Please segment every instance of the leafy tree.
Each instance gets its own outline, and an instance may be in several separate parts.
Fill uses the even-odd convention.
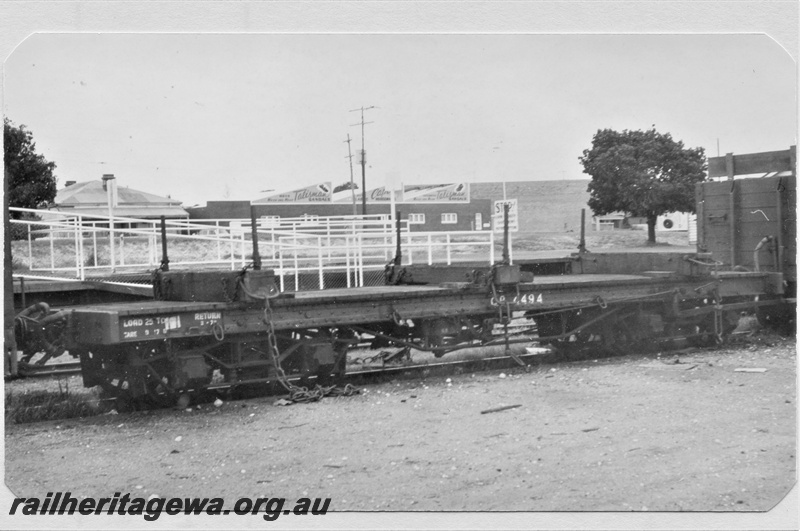
[[[633,216],[646,218],[648,227],[648,243],[655,244],[655,227],[658,216],[670,212],[695,212],[694,185],[706,179],[706,166],[703,148],[686,149],[681,141],[675,141],[669,133],[661,134],[653,128],[646,131],[616,131],[609,129],[598,130],[593,139],[591,149],[584,150],[580,160],[586,173],[592,177],[588,187],[590,194],[589,207],[598,215],[621,211]]]
[[[35,145],[32,133],[26,129],[24,125],[15,126],[8,118],[4,118],[4,167],[8,178],[9,206],[24,208],[39,208],[44,206],[56,197],[56,179],[53,174],[56,164],[48,161],[40,154],[36,153]],[[20,213],[12,211],[11,218],[19,219]]]
[[[358,185],[354,183],[348,181],[334,187],[333,192],[334,193],[340,192],[340,191],[353,189],[356,190],[358,189]]]

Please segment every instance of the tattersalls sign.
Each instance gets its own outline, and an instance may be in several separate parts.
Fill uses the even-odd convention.
[[[469,183],[455,183],[453,184],[421,185],[406,185],[403,189],[403,202],[444,203],[470,203],[470,192]]]
[[[332,189],[330,181],[295,190],[281,193],[258,200],[254,202],[255,204],[276,203],[298,203],[302,204],[311,203],[332,203]]]

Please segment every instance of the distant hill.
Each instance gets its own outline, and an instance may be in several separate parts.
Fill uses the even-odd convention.
[[[587,204],[589,197],[588,188],[589,179],[578,180],[542,181],[518,181],[505,183],[507,199],[517,198],[519,207],[520,223],[520,232],[580,232],[581,209],[586,209],[586,231],[591,230],[592,213]],[[494,183],[471,183],[470,188],[471,199],[503,200],[503,182]]]

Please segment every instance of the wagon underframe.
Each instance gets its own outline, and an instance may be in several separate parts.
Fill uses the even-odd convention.
[[[292,294],[248,302],[197,302],[163,301],[87,306],[69,310],[65,342],[71,353],[80,357],[85,386],[101,385],[114,394],[173,400],[186,391],[261,382],[280,382],[287,386],[288,377],[316,378],[317,383],[329,384],[344,375],[347,349],[370,342],[373,347],[393,346],[431,351],[438,356],[454,350],[483,345],[536,341],[563,349],[582,347],[625,350],[658,337],[682,336],[708,341],[722,337],[738,310],[771,303],[764,300],[764,293],[780,294],[780,275],[765,273],[723,273],[697,277],[630,275],[574,275],[538,278],[532,282],[492,287],[467,283],[450,283],[439,286],[389,286]],[[512,320],[516,325],[512,336],[507,329]]]

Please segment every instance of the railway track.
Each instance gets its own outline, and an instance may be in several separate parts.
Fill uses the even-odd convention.
[[[478,371],[531,366],[544,363],[554,363],[601,357],[609,357],[607,353],[589,350],[570,353],[558,352],[550,348],[540,347],[535,339],[531,339],[529,347],[517,345],[511,350],[511,354],[506,354],[502,346],[478,347],[471,350],[488,349],[494,351],[484,355],[473,354],[467,351],[464,359],[434,361],[412,362],[363,362],[363,358],[357,358],[349,363],[344,383],[353,383],[367,380],[384,375],[398,375],[402,374],[413,375],[419,373],[440,371],[445,374],[448,370],[469,369]],[[21,365],[19,373],[20,378],[48,378],[81,375],[80,361],[40,365]],[[659,344],[668,350],[680,348],[683,338],[673,338],[669,343]],[[215,390],[228,389],[237,385],[222,384],[211,389]],[[301,378],[291,377],[291,381],[296,382]],[[370,358],[379,358],[380,353]]]
[[[26,378],[42,378],[78,375],[81,373],[80,362],[77,361],[73,362],[65,362],[47,365],[40,365],[20,364],[19,371],[19,376]]]
[[[430,369],[442,369],[448,367],[465,367],[478,364],[497,365],[507,364],[516,365],[514,357],[521,360],[530,360],[539,354],[524,354],[512,356],[506,355],[460,360],[405,365],[388,363],[378,367],[369,366],[347,372],[345,378],[353,378],[368,377],[383,374],[394,374],[406,372],[412,373]],[[24,378],[47,378],[81,375],[80,362],[76,361],[43,366],[29,365],[20,368],[19,377]],[[217,389],[233,387],[226,384],[215,388]]]

